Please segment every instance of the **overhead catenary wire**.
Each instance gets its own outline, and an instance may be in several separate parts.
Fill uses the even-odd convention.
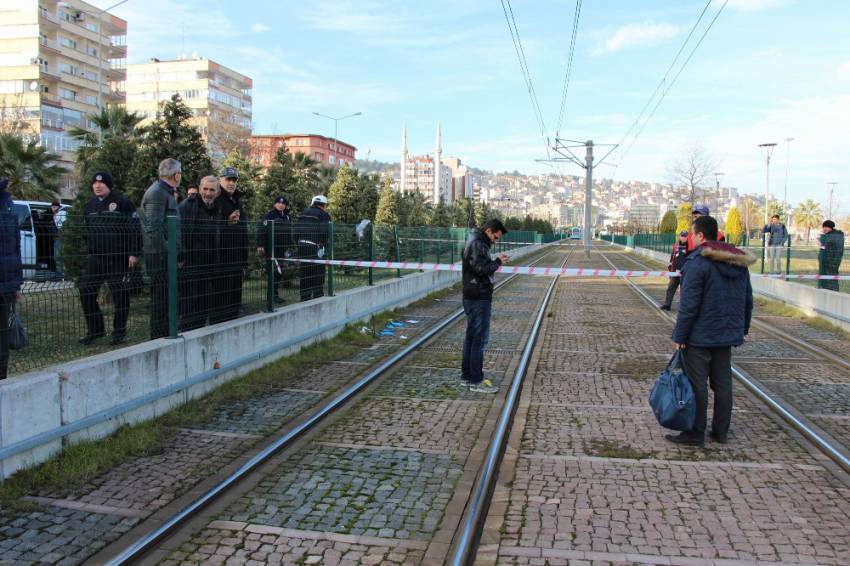
[[[562,91],[561,102],[556,131],[556,135],[559,135],[562,127],[566,111],[566,103],[570,82],[572,71],[577,32],[582,4],[582,0],[577,0],[575,11],[570,45],[566,67],[565,71],[564,84]]]
[[[615,172],[642,133],[662,102],[670,91],[698,49],[728,3],[728,0],[724,1],[698,40],[671,79],[669,78],[681,56],[690,42],[714,0],[708,0],[700,14],[659,83],[637,117],[620,140],[619,145],[626,148],[621,152],[618,162],[614,167]],[[628,146],[624,146],[624,142],[632,132],[635,132]],[[650,113],[646,111],[651,107]],[[660,97],[656,99],[660,91]]]

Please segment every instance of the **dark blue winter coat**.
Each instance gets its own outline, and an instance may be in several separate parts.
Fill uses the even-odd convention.
[[[4,178],[0,183],[0,293],[5,294],[18,292],[23,280],[20,240],[20,229],[16,213],[14,212],[12,196],[5,190],[7,182]]]
[[[708,348],[741,345],[749,330],[753,307],[753,299],[748,266],[757,260],[749,250],[741,250],[730,244],[719,242],[706,242],[690,254],[682,269],[683,274],[679,310],[672,336],[674,342],[696,347]]]

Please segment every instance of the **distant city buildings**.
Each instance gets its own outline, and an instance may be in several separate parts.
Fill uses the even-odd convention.
[[[88,116],[109,105],[123,104],[125,100],[122,86],[125,76],[127,22],[80,0],[57,1],[53,0],[5,0],[0,5],[0,119],[6,127],[37,138],[44,147],[60,156],[60,164],[70,171],[64,180],[60,196],[70,199],[75,189],[73,166],[78,142],[67,134],[72,127],[93,128]]]
[[[394,184],[397,190],[404,192],[421,192],[426,202],[434,204],[440,201],[450,205],[464,198],[477,198],[480,190],[480,176],[472,174],[468,166],[464,165],[460,158],[452,157],[442,158],[442,146],[441,125],[437,125],[435,151],[433,155],[410,156],[408,152],[406,127],[403,127],[401,161],[405,165],[399,169],[398,182]]]
[[[257,165],[265,168],[269,166],[278,150],[284,145],[289,152],[305,154],[317,162],[325,166],[340,167],[347,164],[353,166],[356,156],[357,147],[341,141],[315,134],[282,134],[280,135],[259,135],[251,136],[249,142],[251,159]]]
[[[192,56],[169,61],[153,58],[148,63],[127,65],[126,104],[128,111],[137,113],[149,121],[156,118],[161,104],[177,93],[194,113],[193,121],[207,141],[213,158],[220,159],[231,149],[245,143],[251,135],[252,125],[252,79],[218,63],[202,57]]]

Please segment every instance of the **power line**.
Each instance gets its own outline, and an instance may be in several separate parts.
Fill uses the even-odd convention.
[[[623,143],[632,131],[636,131],[629,145],[621,154],[614,171],[624,159],[642,133],[648,123],[654,115],[661,103],[672,88],[683,71],[687,66],[727,4],[729,0],[725,0],[712,19],[701,36],[668,84],[668,78],[705,15],[713,0],[709,0],[706,4],[664,75],[654,91],[636,119],[618,143]],[[641,124],[641,120],[648,109],[655,99],[660,90],[661,95],[655,103],[651,110]]]
[[[556,131],[556,135],[559,135],[565,114],[567,97],[571,76],[576,40],[577,32],[582,4],[582,0],[577,0],[576,3],[571,40],[565,75],[558,121],[558,125]]]

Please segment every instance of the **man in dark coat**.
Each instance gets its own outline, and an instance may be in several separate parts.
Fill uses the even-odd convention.
[[[819,238],[819,252],[818,256],[819,272],[820,275],[838,275],[842,260],[844,251],[844,234],[841,230],[837,230],[833,221],[829,220],[825,220],[822,225],[822,233]],[[836,291],[839,291],[839,281],[835,280],[818,280],[818,288]]]
[[[493,259],[490,255],[490,247],[508,232],[500,220],[494,219],[487,222],[482,229],[473,231],[465,244],[462,255],[463,307],[467,320],[467,328],[463,347],[461,376],[465,383],[469,385],[471,391],[486,393],[496,393],[499,389],[483,376],[484,351],[489,338],[495,273],[509,257],[504,253]]]
[[[679,233],[678,241],[674,243],[670,259],[668,265],[668,272],[681,271],[688,254],[688,238],[689,232],[684,230]],[[662,310],[670,310],[675,293],[681,282],[681,276],[676,277],[669,277],[669,280],[664,304],[659,308]]]
[[[326,211],[329,202],[324,195],[315,195],[311,201],[311,205],[302,212],[298,219],[297,238],[298,258],[303,259],[324,259],[328,240],[328,224],[332,221],[330,216]],[[325,265],[308,263],[299,264],[300,294],[301,302],[324,296]]]
[[[710,437],[717,442],[725,444],[731,420],[732,400],[731,348],[742,344],[749,331],[753,306],[753,299],[748,266],[757,260],[749,250],[741,250],[733,245],[716,241],[718,232],[716,220],[710,216],[702,216],[694,221],[691,232],[698,247],[689,256],[684,266],[680,302],[677,319],[672,335],[675,348],[683,350],[684,371],[693,386],[696,403],[696,417],[692,430],[676,435],[669,434],[665,437],[673,443],[703,447],[706,428],[709,382],[714,394],[714,412]]]
[[[9,321],[10,313],[17,299],[23,279],[20,238],[20,227],[13,205],[13,198],[7,190],[8,180],[4,178],[0,180],[0,379],[6,379],[9,356]]]
[[[288,203],[285,197],[281,195],[275,198],[272,209],[264,215],[257,230],[257,254],[266,259],[267,269],[271,270],[273,285],[274,303],[283,303],[284,301],[279,294],[279,286],[284,273],[290,266],[282,259],[291,257],[291,219],[287,211]]]
[[[153,183],[146,191],[141,202],[145,260],[145,268],[150,279],[151,298],[150,303],[150,338],[154,339],[169,336],[167,267],[168,255],[168,217],[177,218],[177,231],[175,241],[178,258],[178,266],[182,261],[182,247],[178,208],[174,195],[182,180],[182,164],[173,158],[166,158],[158,166],[159,180]]]
[[[178,207],[181,219],[184,257],[184,264],[179,273],[180,282],[179,309],[182,330],[189,330],[203,327],[212,316],[219,300],[216,296],[216,280],[220,274],[220,236],[224,218],[219,208],[217,199],[220,191],[219,180],[214,176],[208,176],[201,180],[197,195],[182,201]]]
[[[141,246],[136,209],[127,198],[113,191],[113,181],[110,172],[98,171],[92,177],[92,189],[94,196],[87,201],[84,207],[84,215],[88,253],[86,269],[79,283],[80,298],[88,332],[79,342],[86,346],[105,335],[104,317],[98,302],[98,295],[101,287],[105,282],[110,290],[114,307],[113,327],[111,345],[117,345],[125,342],[130,301],[128,278],[129,271],[136,266]]]
[[[219,179],[221,191],[215,202],[226,222],[221,229],[220,266],[216,282],[218,286],[215,299],[216,303],[210,323],[224,322],[238,317],[242,301],[244,274],[248,264],[248,220],[242,205],[243,194],[237,187],[239,174],[235,168],[229,167],[222,170]]]

